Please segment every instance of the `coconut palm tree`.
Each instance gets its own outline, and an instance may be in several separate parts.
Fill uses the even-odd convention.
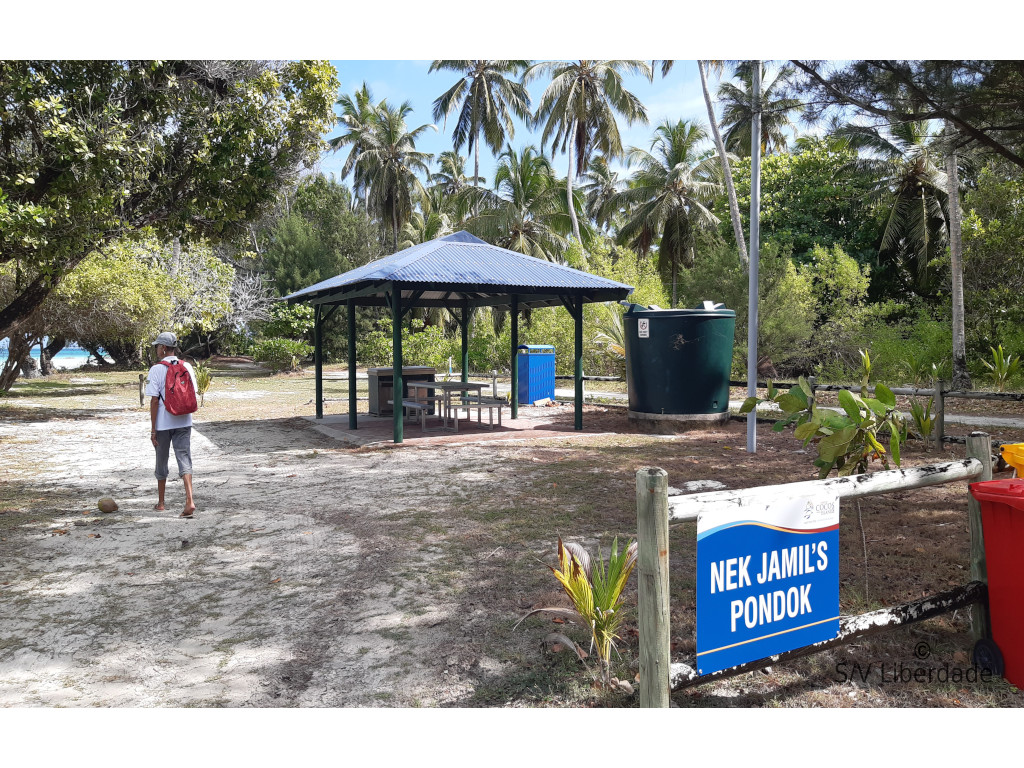
[[[460,78],[452,87],[433,102],[433,119],[437,122],[456,112],[458,116],[452,136],[454,149],[457,153],[465,143],[474,154],[474,178],[479,179],[479,145],[481,138],[494,153],[499,152],[506,142],[514,138],[513,115],[528,121],[530,113],[530,97],[525,85],[516,79],[531,63],[527,60],[434,60],[428,71],[454,71],[460,73]]]
[[[476,197],[472,194],[476,187],[485,183],[484,177],[471,177],[465,175],[466,158],[454,151],[449,150],[441,153],[438,159],[439,171],[430,175],[429,180],[428,195],[430,204],[434,210],[443,211],[448,214],[452,222],[463,222],[470,213],[471,203]]]
[[[423,212],[415,210],[401,229],[398,250],[402,250],[452,233],[453,229],[447,215],[437,211]]]
[[[725,149],[743,157],[749,156],[751,147],[753,76],[756,62],[746,61],[736,65],[734,76],[740,81],[740,86],[727,82],[719,84],[718,96],[723,105],[721,126],[725,129],[724,141]],[[761,64],[761,150],[764,155],[784,149],[787,145],[785,128],[792,125],[791,117],[803,110],[800,100],[785,97],[781,94],[795,70],[791,65],[782,66],[772,78],[768,78],[767,65]]]
[[[341,176],[343,180],[355,171],[353,182],[353,207],[360,200],[365,200],[366,184],[357,167],[359,157],[366,145],[366,138],[376,125],[379,111],[384,101],[374,104],[372,94],[365,81],[361,88],[351,95],[345,94],[336,103],[343,110],[339,120],[346,129],[346,133],[328,140],[329,147],[336,152],[348,146],[350,150],[342,169]]]
[[[585,196],[587,215],[602,229],[607,230],[612,224],[619,211],[610,203],[626,186],[626,181],[620,178],[619,173],[612,171],[606,158],[601,154],[591,160],[585,175],[586,182],[580,187]]]
[[[429,180],[433,186],[441,185],[446,195],[453,196],[460,194],[468,187],[485,183],[484,177],[475,176],[471,177],[465,175],[466,171],[465,166],[467,159],[455,151],[449,150],[441,153],[438,157],[438,171],[430,175]]]
[[[712,134],[722,168],[726,189],[733,232],[738,251],[740,263],[745,273],[748,268],[749,259],[729,158],[719,127],[707,82],[707,73],[713,70],[720,79],[725,64],[725,60],[698,60],[697,65],[701,80],[703,94]],[[674,64],[674,60],[661,60],[662,78],[668,75]],[[653,67],[658,62],[651,62]]]
[[[482,196],[480,213],[467,222],[468,230],[495,245],[546,260],[557,261],[567,245],[565,235],[571,227],[563,189],[548,160],[533,145],[516,152],[510,145],[500,156],[495,175],[494,186],[495,192]]]
[[[715,156],[701,149],[701,145],[707,141],[707,132],[699,123],[685,121],[673,122],[667,120],[656,128],[650,151],[631,147],[627,156],[628,167],[637,166],[629,187],[616,198],[616,203],[631,210],[629,217],[618,230],[618,241],[646,254],[655,239],[661,238],[658,244],[659,268],[663,274],[670,272],[672,281],[672,306],[676,306],[678,270],[681,263],[691,264],[695,233],[702,227],[713,227],[718,221],[707,207],[721,190],[721,169]]]
[[[416,140],[428,129],[437,127],[427,123],[409,131],[405,118],[413,109],[408,101],[397,107],[392,107],[384,101],[377,108],[377,115],[371,129],[364,134],[362,150],[356,163],[367,185],[367,202],[369,210],[382,221],[390,224],[393,236],[392,244],[397,251],[400,227],[412,216],[414,197],[426,194],[417,174],[429,175],[431,154],[415,151]]]
[[[943,254],[948,243],[948,204],[947,175],[942,169],[944,158],[940,141],[931,136],[931,125],[926,121],[896,124],[883,133],[875,127],[849,125],[836,129],[835,134],[864,155],[862,164],[873,172],[877,180],[872,191],[872,201],[885,212],[885,224],[878,257],[893,262],[900,278],[909,289],[923,296],[934,296],[940,287],[941,277],[931,265],[933,260]]]
[[[622,115],[630,125],[636,122],[647,123],[647,113],[639,99],[623,87],[622,73],[640,74],[650,78],[652,70],[648,63],[638,60],[579,60],[574,62],[558,61],[544,61],[531,66],[524,75],[524,83],[546,75],[552,79],[541,97],[534,119],[537,124],[543,123],[541,147],[551,141],[552,150],[565,151],[569,160],[566,188],[566,199],[574,199],[573,180],[587,169],[591,155],[596,150],[611,158],[621,157],[623,150],[615,114]],[[568,206],[574,238],[581,240],[580,228],[574,206]]]

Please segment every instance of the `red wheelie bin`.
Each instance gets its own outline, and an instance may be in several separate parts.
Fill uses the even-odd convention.
[[[992,639],[979,641],[975,648],[975,663],[1001,675],[1016,687],[1024,689],[1024,557],[1024,478],[981,482],[970,484],[970,492],[980,505],[988,576],[988,596]]]

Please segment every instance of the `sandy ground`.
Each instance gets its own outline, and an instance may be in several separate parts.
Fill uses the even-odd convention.
[[[409,497],[428,508],[443,506],[453,457],[446,451],[345,452],[302,422],[208,424],[193,430],[198,512],[192,521],[177,518],[183,495],[179,481],[168,484],[168,512],[152,512],[155,490],[145,423],[139,414],[110,413],[85,421],[20,423],[0,426],[0,438],[49,436],[33,450],[32,480],[14,470],[9,480],[28,483],[53,509],[30,522],[30,537],[7,536],[0,544],[0,706],[288,706],[361,706],[386,703],[437,704],[453,702],[470,689],[467,683],[448,682],[454,639],[461,635],[445,593],[423,579],[423,569],[439,556],[429,538],[388,536]],[[478,478],[479,451],[461,448],[457,463],[469,486]],[[121,510],[107,516],[96,511],[95,499],[107,493],[117,499]],[[497,664],[477,657],[475,666]]]
[[[531,608],[565,603],[548,569],[557,535],[593,548],[635,535],[634,472],[654,462],[668,470],[671,485],[688,491],[711,481],[730,487],[808,479],[814,470],[791,436],[759,431],[759,456],[745,455],[743,423],[671,437],[630,434],[623,411],[588,407],[584,421],[593,434],[571,433],[543,440],[391,447],[354,449],[299,416],[266,419],[268,413],[308,414],[304,382],[283,376],[250,384],[221,380],[193,430],[197,515],[192,521],[176,517],[184,499],[180,482],[169,482],[167,512],[154,512],[155,486],[146,412],[139,409],[131,376],[104,385],[29,389],[0,408],[0,707],[530,706],[636,706],[635,696],[613,700],[592,693],[586,673],[571,654],[546,654],[541,639],[552,630],[571,632],[536,617],[514,625]],[[676,694],[678,706],[1022,706],[1022,694],[1005,683],[960,690],[868,684],[866,691],[836,679],[835,664],[850,660],[907,661],[918,640],[927,639],[941,660],[967,664],[969,617],[963,612],[778,668]],[[840,578],[844,612],[862,611],[867,567],[873,608],[930,595],[964,582],[967,557],[965,486],[866,501],[863,532],[856,514],[844,516]],[[696,547],[691,523],[672,529],[673,654],[686,659],[694,653],[693,566]],[[639,650],[634,618],[624,623],[620,674],[633,675]],[[118,500],[120,511],[102,515],[95,502],[107,494]],[[907,461],[923,464],[939,458],[913,448]],[[627,588],[627,604],[636,604],[634,579]],[[861,541],[866,534],[869,563],[865,567]]]

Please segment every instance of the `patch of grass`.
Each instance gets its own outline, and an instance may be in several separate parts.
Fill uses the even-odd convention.
[[[594,696],[585,672],[578,660],[569,653],[560,653],[544,661],[520,656],[510,658],[509,671],[504,673],[489,677],[477,684],[471,697],[459,705],[472,706],[506,706],[513,705],[544,706],[580,706],[589,702]]]

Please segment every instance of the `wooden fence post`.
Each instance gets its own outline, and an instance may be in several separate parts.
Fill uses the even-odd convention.
[[[968,509],[971,553],[970,574],[971,580],[987,584],[987,569],[982,528],[981,510],[979,502],[969,492],[968,497]],[[975,482],[992,480],[992,466],[991,439],[989,435],[983,432],[973,432],[966,438],[967,457],[978,459],[983,465],[982,473]],[[972,637],[975,642],[990,636],[987,604],[979,603],[974,604],[971,611],[972,621]]]
[[[145,403],[144,398],[144,384],[145,378],[144,374],[139,373],[139,393],[140,407],[143,407]]]
[[[809,406],[813,406],[815,402],[816,392],[816,376],[808,376],[807,379],[809,386],[811,390],[811,395],[810,399]]]
[[[946,382],[940,378],[933,379],[934,401],[935,407],[933,429],[934,437],[937,450],[941,453],[944,449],[944,394],[946,387]]]
[[[670,633],[668,547],[668,484],[665,469],[646,467],[636,471],[636,482],[638,537],[638,598],[640,707],[668,707],[670,692]]]

